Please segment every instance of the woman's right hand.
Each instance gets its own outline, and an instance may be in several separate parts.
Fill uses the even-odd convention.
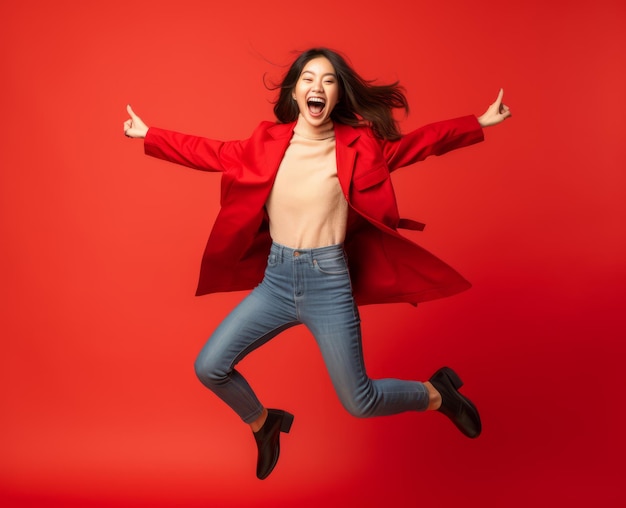
[[[132,138],[145,138],[146,134],[148,130],[148,126],[134,113],[130,105],[127,105],[127,111],[130,117],[131,118],[124,122],[124,132],[125,136]]]

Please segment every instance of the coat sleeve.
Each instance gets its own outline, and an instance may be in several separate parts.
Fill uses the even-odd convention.
[[[484,137],[483,131],[476,117],[472,115],[430,124],[413,131],[394,141],[383,141],[382,149],[390,171],[418,162],[432,155],[441,155],[449,151],[474,144],[483,141]]]
[[[195,169],[206,171],[217,171],[226,172],[238,165],[245,142],[239,141],[219,141],[201,137],[184,134],[154,127],[150,127],[144,140],[144,150],[147,155],[186,166]]]

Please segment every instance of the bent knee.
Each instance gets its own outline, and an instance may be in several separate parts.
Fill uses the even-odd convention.
[[[228,377],[229,371],[218,363],[213,360],[209,355],[204,355],[201,353],[196,359],[194,366],[195,373],[199,380],[206,386],[212,386],[222,384]]]
[[[341,402],[343,406],[349,414],[357,418],[368,418],[373,416],[373,404],[366,402],[360,401],[355,398],[346,399],[342,397]]]

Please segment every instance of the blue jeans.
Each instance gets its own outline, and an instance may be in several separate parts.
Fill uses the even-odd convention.
[[[214,332],[200,353],[195,364],[196,372],[201,382],[223,400],[248,424],[262,415],[263,407],[247,382],[234,367],[248,354],[288,328],[303,323],[316,339],[336,392],[347,411],[358,418],[394,414],[406,411],[424,411],[428,404],[428,391],[422,382],[388,379],[372,380],[367,376],[363,359],[359,312],[353,298],[346,257],[342,245],[311,249],[295,250],[273,242],[270,252],[264,279],[227,317]]]

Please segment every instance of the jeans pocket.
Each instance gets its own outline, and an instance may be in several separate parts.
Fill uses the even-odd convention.
[[[347,264],[345,258],[342,256],[337,256],[337,257],[317,259],[314,259],[313,262],[314,267],[320,272],[329,275],[339,275],[346,274],[348,270]]]

